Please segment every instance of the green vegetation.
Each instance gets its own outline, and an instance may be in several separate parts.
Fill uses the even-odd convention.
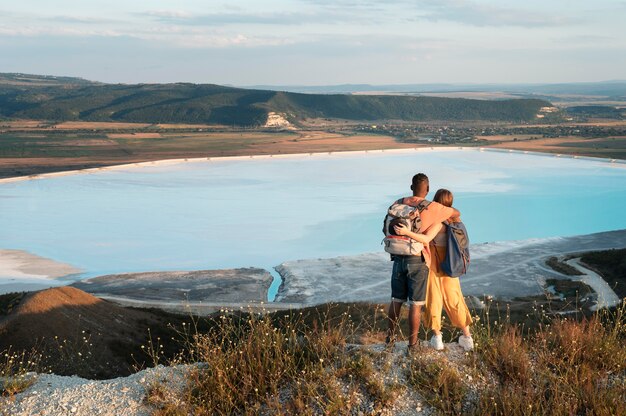
[[[569,115],[580,118],[600,118],[615,119],[620,120],[624,118],[624,111],[613,106],[591,105],[586,106],[575,106],[566,108],[565,112]]]
[[[535,99],[522,99],[494,101],[432,97],[333,95],[302,94],[272,91],[240,89],[208,84],[190,84],[186,83],[121,85],[86,83],[65,83],[61,85],[42,83],[4,84],[0,82],[0,117],[23,119],[37,119],[63,121],[113,121],[155,123],[209,123],[230,126],[258,126],[266,123],[268,112],[272,111],[286,114],[293,122],[306,118],[334,118],[350,120],[381,120],[385,119],[415,121],[440,120],[473,120],[522,122],[535,120],[540,108],[552,105],[546,101]]]
[[[574,267],[566,263],[561,261],[556,257],[550,257],[545,263],[557,272],[565,275],[572,276],[576,276],[584,274]]]
[[[271,134],[259,132],[231,133],[171,133],[165,132],[157,134],[158,137],[144,139],[132,137],[131,133],[122,138],[116,137],[111,138],[102,133],[84,132],[76,132],[61,134],[48,130],[44,132],[15,132],[0,134],[0,158],[25,158],[34,157],[57,158],[89,158],[93,160],[125,160],[135,157],[150,159],[185,157],[204,157],[208,155],[217,156],[224,152],[229,155],[244,151],[255,146],[272,144],[278,141],[291,139],[299,137],[291,132],[275,132]]]
[[[616,249],[586,253],[581,258],[582,262],[590,266],[602,275],[604,279],[613,289],[617,295],[622,299],[626,298],[626,248],[622,249]]]
[[[591,287],[586,284],[582,282],[573,280],[565,279],[547,279],[546,282],[547,285],[553,287],[556,292],[561,295],[566,299],[574,300],[575,299],[582,299],[589,295],[589,294],[594,293]]]
[[[52,76],[15,73],[0,73],[0,85],[41,85],[75,85],[98,84],[81,78],[72,77]]]
[[[14,292],[0,295],[0,317],[5,316],[11,313],[14,308],[20,303],[24,296],[25,296],[26,292]]]
[[[541,100],[507,100],[497,101],[458,99],[435,97],[377,96],[347,95],[320,95],[277,92],[268,103],[268,107],[275,111],[291,114],[295,114],[299,117],[326,118],[334,118],[350,120],[396,120],[417,121],[442,120],[525,121],[534,120],[540,108],[552,104]]]

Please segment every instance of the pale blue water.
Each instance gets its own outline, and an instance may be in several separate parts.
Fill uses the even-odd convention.
[[[455,192],[455,205],[461,212],[473,243],[583,234],[626,228],[626,169],[624,164],[523,154],[466,150],[417,152],[315,155],[289,158],[263,158],[182,163],[174,166],[154,166],[0,184],[0,248],[19,249],[73,265],[86,271],[82,277],[113,273],[161,270],[190,270],[258,266],[269,270],[283,261],[306,258],[329,257],[381,250],[381,225],[386,208],[396,198],[410,194],[410,179],[415,172],[426,172],[431,180],[431,197],[437,188],[445,187]]]

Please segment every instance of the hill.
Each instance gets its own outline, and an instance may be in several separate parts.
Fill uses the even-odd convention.
[[[28,351],[35,349],[43,354],[42,366],[58,374],[71,375],[75,374],[90,378],[107,378],[115,376],[131,374],[133,364],[141,364],[143,359],[148,358],[142,353],[141,346],[148,344],[149,328],[153,337],[174,335],[168,332],[167,325],[171,322],[177,323],[182,318],[162,313],[121,307],[98,298],[72,287],[59,287],[36,292],[30,292],[23,296],[12,294],[0,296],[0,304],[4,304],[6,299],[17,306],[0,310],[0,351]]]
[[[51,86],[74,85],[79,85],[98,84],[98,83],[86,80],[82,78],[44,75],[37,75],[17,73],[0,73],[0,86],[12,85],[13,86]]]
[[[589,105],[584,106],[574,106],[566,108],[565,111],[568,115],[571,115],[576,117],[591,118],[605,118],[609,119],[622,120],[624,117],[625,112],[622,110],[613,106]]]
[[[64,79],[10,74],[0,74],[0,118],[37,119],[60,121],[104,121],[158,123],[205,123],[244,126],[259,126],[265,123],[270,112],[284,113],[292,123],[310,117],[368,121],[383,120],[424,121],[442,120],[503,121],[517,122],[534,121],[541,108],[552,105],[547,101],[535,99],[520,99],[495,101],[434,97],[378,96],[307,94],[261,90],[251,90],[208,84],[177,83],[173,84],[99,84],[75,78]]]

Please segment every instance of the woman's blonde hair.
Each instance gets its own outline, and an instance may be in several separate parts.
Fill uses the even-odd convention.
[[[433,201],[437,202],[443,205],[448,207],[452,207],[453,203],[453,195],[451,191],[442,188],[442,189],[437,190],[434,196]]]

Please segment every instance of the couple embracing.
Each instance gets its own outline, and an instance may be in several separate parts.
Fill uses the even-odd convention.
[[[424,322],[434,332],[429,345],[438,351],[444,348],[441,331],[442,310],[444,307],[453,325],[463,332],[458,341],[459,345],[467,351],[473,349],[473,341],[469,328],[472,320],[461,291],[458,276],[450,276],[443,271],[441,265],[447,251],[447,229],[460,221],[460,212],[452,207],[453,197],[450,191],[443,189],[437,191],[432,202],[425,199],[429,191],[429,180],[425,174],[419,173],[413,176],[411,185],[412,195],[397,201],[390,209],[390,214],[394,208],[405,212],[395,217],[389,214],[385,221],[385,250],[392,253],[393,267],[391,282],[391,301],[388,313],[389,327],[386,342],[388,347],[394,346],[397,323],[403,302],[407,302],[409,306],[409,336],[408,353],[412,354],[418,346],[418,334],[422,309],[425,308]],[[394,248],[395,244],[405,246],[400,249]],[[410,220],[402,219],[403,215]]]

